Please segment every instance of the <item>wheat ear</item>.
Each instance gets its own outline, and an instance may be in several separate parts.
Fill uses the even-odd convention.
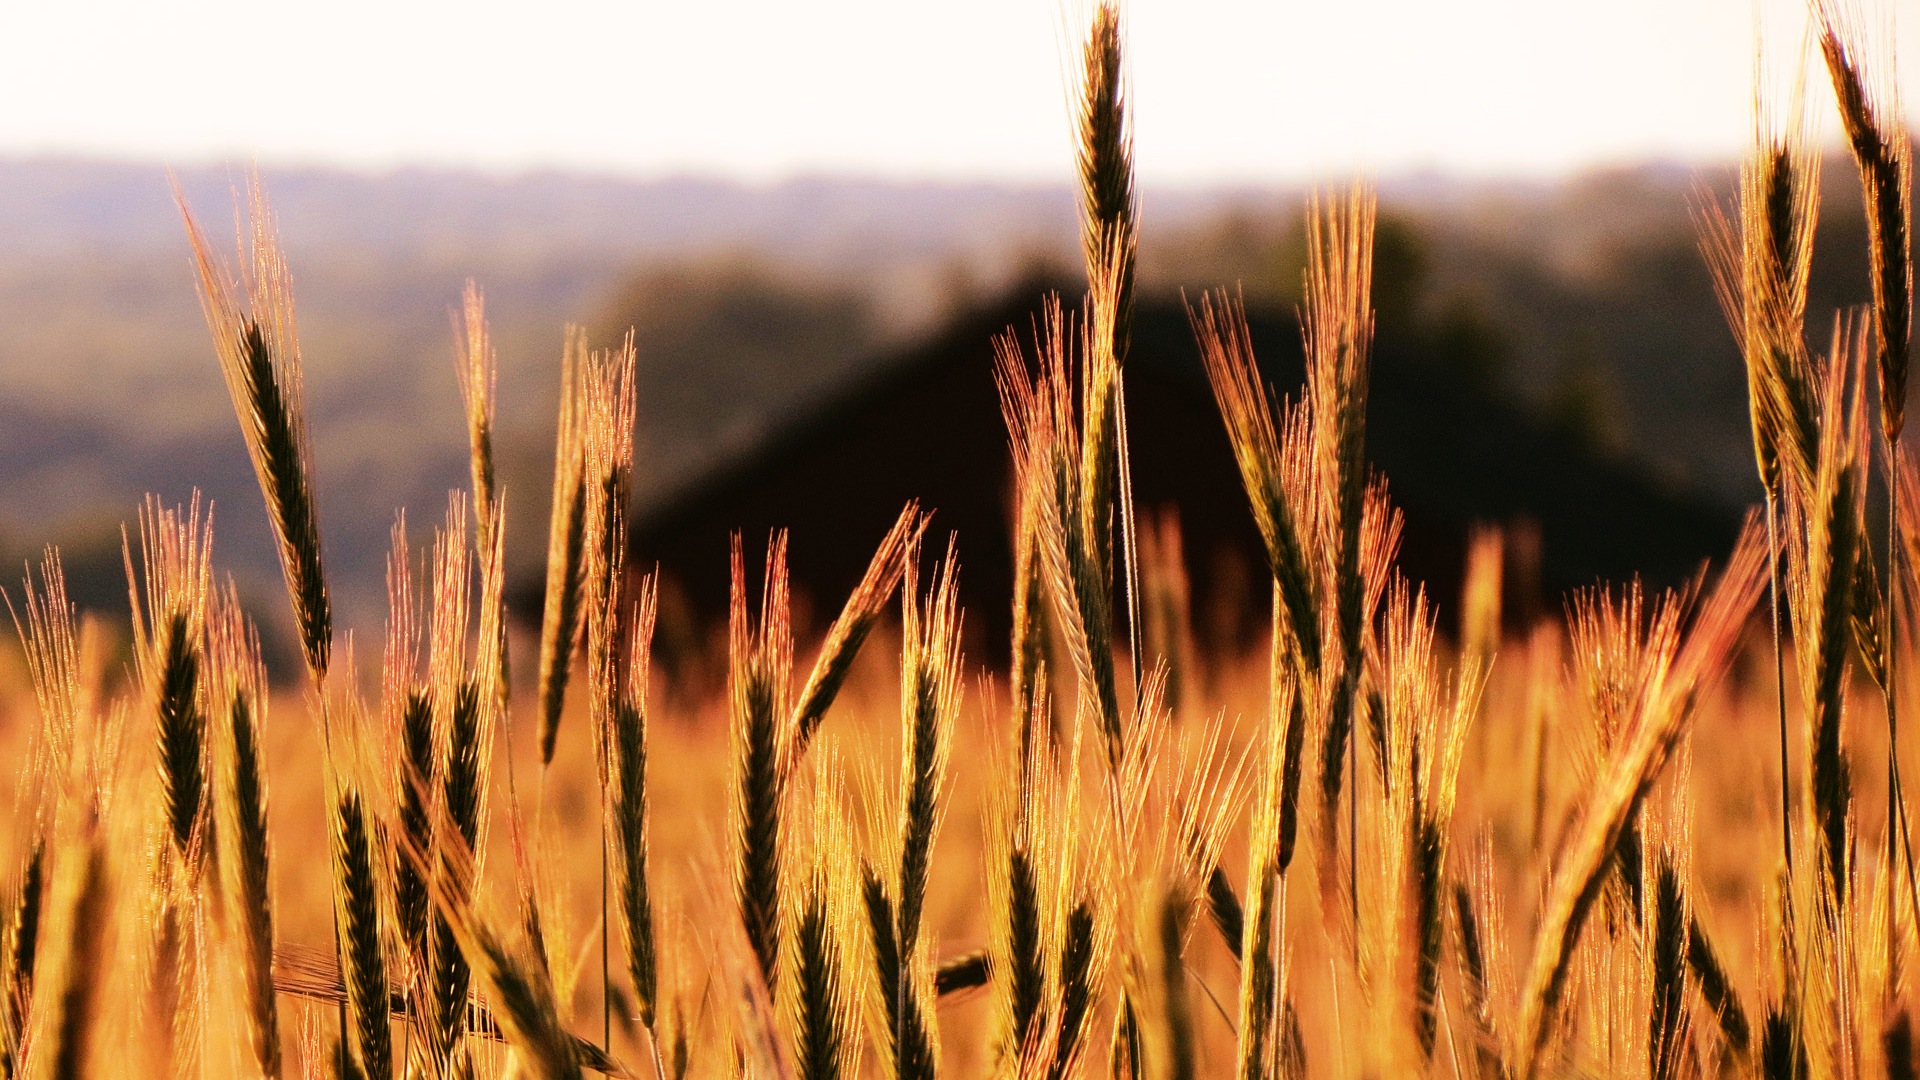
[[[778,533],[769,544],[758,626],[748,616],[744,560],[738,536],[733,540],[729,648],[729,700],[733,776],[730,824],[736,854],[734,893],[761,977],[769,987],[776,984],[781,948],[780,928],[783,800],[780,773],[781,748],[789,744],[791,640],[785,534]]]
[[[202,307],[278,541],[280,559],[307,666],[317,686],[328,671],[332,633],[331,605],[322,564],[320,531],[313,497],[312,468],[302,401],[303,370],[295,323],[290,274],[279,248],[271,212],[257,174],[248,183],[249,234],[244,250],[246,300],[243,307],[233,275],[220,263],[175,188],[197,264]]]
[[[207,793],[208,725],[202,694],[205,619],[209,595],[211,518],[203,518],[197,496],[184,510],[163,507],[150,497],[142,513],[140,574],[135,573],[131,542],[123,540],[123,557],[127,570],[140,666],[157,722],[157,740],[164,811],[173,848],[189,872],[197,873],[201,858]]]
[[[583,331],[570,327],[562,356],[562,377],[556,445],[539,671],[540,745],[543,764],[551,761],[568,682],[571,662],[578,643],[586,573],[589,490],[588,436],[591,400],[586,385],[589,360]]]
[[[455,321],[456,365],[467,420],[474,513],[476,520],[476,554],[484,561],[499,541],[504,524],[503,506],[496,478],[493,446],[498,362],[486,318],[484,296],[477,284],[471,280],[466,283],[460,317]],[[505,633],[497,635],[495,680],[502,709],[510,693],[510,669]]]
[[[859,649],[884,610],[900,580],[910,554],[917,550],[927,522],[915,503],[909,502],[878,546],[866,570],[831,627],[809,677],[799,693],[792,723],[792,742],[784,757],[782,772],[787,775],[799,766],[809,743],[850,672]]]
[[[1760,594],[1763,547],[1753,520],[1749,519],[1721,576],[1683,634],[1679,600],[1668,600],[1657,613],[1650,648],[1658,649],[1657,677],[1650,678],[1637,696],[1631,740],[1608,763],[1581,818],[1581,824],[1563,852],[1546,901],[1525,988],[1512,1058],[1518,1077],[1533,1077],[1541,1067],[1551,1016],[1560,998],[1568,965],[1590,907],[1610,873],[1616,845],[1690,722],[1697,702],[1728,664],[1733,646]]]
[[[657,581],[649,576],[642,585],[632,620],[632,635],[624,687],[608,719],[607,742],[615,898],[620,917],[626,964],[638,1003],[641,1022],[652,1033],[656,1028],[658,1004],[658,959],[649,871],[647,775],[649,712],[647,693],[651,644],[657,606]]]
[[[268,701],[267,682],[257,635],[241,611],[236,591],[230,583],[213,604],[208,621],[208,647],[212,673],[210,701],[225,715],[224,729],[217,740],[215,803],[219,825],[216,832],[225,847],[220,862],[228,928],[236,935],[244,982],[247,1025],[255,1060],[263,1076],[277,1080],[282,1067],[273,968],[274,923],[268,819],[268,790],[261,741]]]

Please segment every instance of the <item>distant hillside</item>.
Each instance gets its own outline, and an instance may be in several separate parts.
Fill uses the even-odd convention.
[[[993,338],[1010,328],[1028,351],[1045,289],[1067,290],[1057,283],[1022,285],[878,367],[881,372],[825,406],[797,418],[676,497],[638,515],[629,538],[639,567],[662,566],[673,609],[716,623],[726,617],[729,537],[737,532],[755,560],[774,529],[788,529],[794,587],[823,619],[860,577],[873,545],[909,499],[932,511],[935,541],[957,530],[968,619],[989,656],[1003,652],[1012,587],[1009,453],[994,376]],[[1523,530],[1538,562],[1516,569],[1511,602],[1527,610],[1556,606],[1567,589],[1640,573],[1656,585],[1678,585],[1732,543],[1739,516],[1715,501],[1672,490],[1569,433],[1530,418],[1490,387],[1460,378],[1425,355],[1428,342],[1402,334],[1382,334],[1376,345],[1368,410],[1368,454],[1407,517],[1401,565],[1448,609],[1457,593],[1470,530],[1491,523]],[[1239,647],[1263,610],[1264,556],[1185,312],[1175,304],[1149,300],[1137,307],[1125,378],[1135,502],[1146,513],[1178,511],[1199,620]],[[1249,308],[1250,337],[1271,387],[1295,393],[1305,379],[1299,325],[1285,310]]]
[[[517,562],[531,564],[543,537],[557,358],[564,325],[581,321],[608,344],[629,324],[641,327],[640,511],[645,511],[862,380],[913,341],[993,296],[1034,265],[1073,269],[1076,226],[1068,186],[936,185],[811,178],[773,184],[412,170],[376,175],[277,168],[266,175],[296,279],[325,539],[346,622],[372,630],[381,612],[381,557],[397,506],[420,528],[441,517],[447,488],[465,482],[465,463],[448,317],[468,276],[486,287],[502,362],[500,440]],[[1729,509],[1752,498],[1741,375],[1694,245],[1689,203],[1701,183],[1728,179],[1657,165],[1554,184],[1470,185],[1430,176],[1383,180],[1382,328],[1426,341],[1438,367],[1519,403],[1534,418]],[[48,540],[104,551],[145,490],[180,500],[197,484],[218,502],[220,562],[263,588],[277,588],[267,531],[203,327],[166,171],[156,164],[0,160],[0,554],[12,558]],[[1288,309],[1297,294],[1301,192],[1246,189],[1144,191],[1141,291],[1151,297],[1239,282],[1253,301]],[[1856,186],[1846,165],[1830,169],[1815,308],[1864,299]],[[236,171],[193,169],[178,178],[202,222],[218,237],[231,219]]]

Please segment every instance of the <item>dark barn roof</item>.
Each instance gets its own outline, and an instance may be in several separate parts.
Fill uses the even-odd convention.
[[[957,531],[968,625],[995,656],[1004,649],[1011,592],[1009,457],[993,372],[992,338],[1013,327],[1028,349],[1045,290],[1028,285],[1000,304],[958,318],[941,333],[882,367],[880,374],[634,522],[630,541],[637,568],[660,564],[698,618],[725,619],[730,535],[742,534],[754,576],[769,533],[787,528],[795,591],[813,597],[816,619],[829,619],[906,500],[935,512],[930,537],[940,544]],[[1531,521],[1541,543],[1536,595],[1637,573],[1656,583],[1676,583],[1729,547],[1738,521],[1731,512],[1665,492],[1640,474],[1530,420],[1508,401],[1418,359],[1389,338],[1376,345],[1367,435],[1368,452],[1407,517],[1401,566],[1444,603],[1456,594],[1469,530],[1477,523]],[[1137,308],[1126,377],[1135,504],[1144,511],[1171,505],[1179,508],[1198,626],[1248,628],[1266,605],[1259,543],[1185,314],[1178,304],[1143,300]],[[1304,379],[1299,329],[1291,313],[1249,312],[1253,343],[1273,387],[1292,394]]]

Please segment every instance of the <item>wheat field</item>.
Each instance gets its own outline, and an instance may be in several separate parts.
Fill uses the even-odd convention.
[[[1920,892],[1902,776],[1920,590],[1920,479],[1901,447],[1911,320],[1911,153],[1887,51],[1854,8],[1819,0],[1806,65],[1831,85],[1868,209],[1870,301],[1829,329],[1805,325],[1820,175],[1807,94],[1759,87],[1754,143],[1732,202],[1702,207],[1701,245],[1747,367],[1756,468],[1765,493],[1733,547],[1680,591],[1595,585],[1533,627],[1501,611],[1502,534],[1474,538],[1456,627],[1396,568],[1400,525],[1390,483],[1366,464],[1375,196],[1360,183],[1308,205],[1304,386],[1267,386],[1234,292],[1194,293],[1191,323],[1271,574],[1270,641],[1251,655],[1205,655],[1192,638],[1177,537],[1134,520],[1125,397],[1138,227],[1121,12],[1111,1],[1093,7],[1075,77],[1085,292],[993,342],[1014,482],[1015,536],[951,538],[916,504],[882,537],[832,537],[874,549],[866,575],[822,633],[797,630],[782,535],[735,537],[722,686],[669,687],[651,659],[660,571],[630,563],[625,528],[634,471],[635,349],[567,336],[539,634],[511,632],[505,519],[532,503],[494,476],[495,360],[480,289],[470,285],[457,334],[473,476],[430,529],[394,527],[386,631],[372,648],[335,628],[307,433],[291,274],[257,178],[233,264],[181,205],[208,327],[278,542],[300,676],[271,685],[256,630],[221,571],[211,509],[148,500],[127,536],[130,626],[77,612],[54,549],[6,594],[20,648],[0,656],[12,812],[0,929],[0,1077],[240,1077],[1017,1077],[1915,1077]],[[958,589],[966,545],[1009,542],[1016,555],[1008,665],[969,659]]]

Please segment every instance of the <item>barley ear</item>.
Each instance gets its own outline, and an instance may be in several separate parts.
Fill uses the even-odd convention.
[[[1743,1057],[1750,1049],[1751,1034],[1748,1019],[1737,992],[1696,909],[1690,913],[1687,944],[1687,959],[1693,982],[1699,989],[1703,1002],[1714,1015],[1720,1028],[1721,1035],[1729,1050]]]
[[[151,497],[142,511],[140,572],[135,573],[130,541],[122,541],[135,623],[136,653],[155,717],[164,811],[173,849],[191,876],[199,872],[207,836],[209,733],[203,693],[205,624],[210,588],[211,520],[203,517],[197,496],[184,511],[163,507]]]
[[[607,743],[614,879],[614,888],[629,976],[632,981],[643,1026],[655,1031],[658,1002],[658,960],[649,869],[647,776],[649,715],[647,695],[651,643],[657,607],[657,579],[649,576],[642,585],[632,621],[632,638],[624,688],[608,719]]]
[[[734,892],[761,977],[768,986],[777,985],[781,947],[781,909],[783,788],[780,773],[781,752],[789,737],[791,649],[785,534],[780,533],[769,544],[758,626],[749,619],[744,560],[738,536],[733,540],[729,648],[730,741],[733,778],[729,820],[735,855]]]
[[[798,908],[789,914],[792,946],[791,993],[788,998],[795,1072],[799,1080],[837,1080],[858,1074],[860,1044],[858,1034],[859,973],[850,965],[849,954],[863,932],[857,868],[842,809],[841,763],[831,757],[822,762],[814,788],[809,823],[811,856],[803,873]]]
[[[37,825],[21,874],[7,899],[4,939],[0,939],[0,1017],[0,1076],[11,1077],[20,1075],[35,986],[35,965],[39,949],[47,863],[47,852],[42,823]]]
[[[458,376],[467,419],[476,534],[476,553],[484,561],[500,540],[504,514],[495,473],[493,438],[498,363],[486,318],[483,292],[471,279],[465,286],[461,315],[455,322]],[[506,702],[510,692],[509,661],[505,634],[498,635],[496,676],[499,701]]]
[[[908,563],[917,553],[927,520],[915,503],[909,502],[879,545],[864,574],[831,627],[809,677],[799,694],[795,712],[791,747],[786,752],[782,772],[790,775],[804,757],[806,748],[847,677],[861,645],[884,610]]]
[[[1320,666],[1320,601],[1318,580],[1310,554],[1318,526],[1309,480],[1307,412],[1284,403],[1276,410],[1254,357],[1242,302],[1222,294],[1205,296],[1188,313],[1264,547],[1278,597],[1276,633],[1284,632],[1302,670],[1316,673]]]
[[[221,264],[175,188],[197,264],[202,307],[278,541],[280,559],[307,666],[317,686],[328,671],[332,634],[331,606],[322,563],[320,532],[312,489],[312,468],[302,401],[303,368],[296,330],[290,278],[264,191],[256,174],[248,185],[250,232],[243,251],[247,265],[244,308],[231,272]]]
[[[261,737],[268,700],[267,682],[257,635],[240,610],[237,596],[231,584],[218,598],[209,621],[209,649],[213,672],[211,701],[226,714],[223,735],[215,741],[219,765],[216,782],[217,834],[225,848],[220,861],[228,925],[236,935],[244,981],[247,1028],[255,1060],[263,1076],[277,1080],[282,1067],[273,968],[274,926],[268,826],[268,792]]]
[[[331,817],[336,923],[339,929],[339,949],[345,989],[347,1030],[342,1039],[348,1059],[361,1077],[384,1078],[393,1074],[382,886],[377,876],[375,824],[358,791],[347,787],[337,797]]]
[[[562,378],[556,445],[539,671],[540,745],[543,765],[552,759],[572,661],[578,643],[586,573],[589,490],[588,434],[591,402],[586,382],[589,359],[583,331],[570,327],[562,357]]]
[[[1839,0],[1815,0],[1820,49],[1830,75],[1843,124],[1861,179],[1869,236],[1875,362],[1879,373],[1881,426],[1888,443],[1897,444],[1903,427],[1912,309],[1911,219],[1912,151],[1900,103],[1890,55],[1870,56],[1869,38]]]
[[[1076,160],[1080,183],[1081,246],[1089,283],[1094,290],[1111,289],[1106,302],[1112,311],[1107,339],[1102,344],[1119,363],[1126,358],[1133,303],[1133,254],[1137,233],[1131,122],[1127,105],[1124,57],[1125,28],[1120,6],[1112,0],[1102,0],[1095,9],[1082,50],[1082,76],[1078,91]]]

